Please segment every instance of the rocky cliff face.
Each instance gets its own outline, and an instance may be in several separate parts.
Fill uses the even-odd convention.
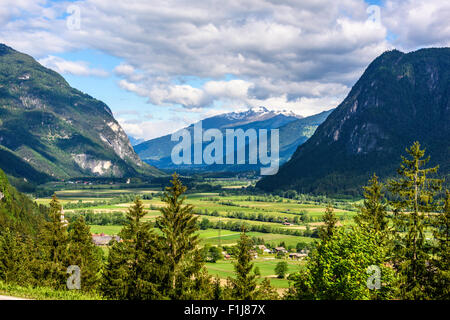
[[[113,116],[107,105],[69,86],[65,80],[55,72],[42,66],[31,57],[16,51],[4,45],[0,45],[0,167],[11,176],[22,178],[38,183],[53,178],[64,179],[83,176],[100,176],[117,177],[160,174],[158,170],[142,162],[134,151],[125,133]]]
[[[335,109],[307,142],[298,148],[288,163],[282,167],[277,175],[263,179],[257,186],[269,190],[280,188],[291,188],[304,192],[357,193],[374,171],[383,177],[394,175],[406,148],[415,141],[419,141],[431,157],[430,165],[440,164],[440,175],[448,176],[450,169],[450,48],[424,49],[406,54],[396,50],[384,53],[371,63],[343,102]]]

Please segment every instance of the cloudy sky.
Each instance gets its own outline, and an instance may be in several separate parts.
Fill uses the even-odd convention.
[[[71,85],[107,103],[127,133],[135,137],[148,139],[168,133],[210,115],[261,106],[276,110],[285,109],[306,116],[337,106],[342,100],[370,62],[382,52],[395,48],[407,52],[425,47],[450,46],[450,1],[436,0],[374,1],[354,0],[146,0],[110,1],[104,0],[64,1],[36,0],[0,0],[0,42],[31,55],[44,65],[62,74]]]

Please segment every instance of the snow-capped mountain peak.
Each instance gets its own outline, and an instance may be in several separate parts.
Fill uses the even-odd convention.
[[[292,111],[283,109],[284,110],[277,110],[271,111],[277,114],[280,114],[290,117],[302,118],[304,117]]]
[[[287,110],[270,110],[263,106],[253,107],[246,110],[228,113],[221,115],[225,118],[231,120],[241,120],[245,119],[255,121],[257,121],[259,117],[261,121],[262,120],[270,118],[279,115],[283,115],[289,117],[301,118],[303,117],[291,111]]]
[[[266,113],[270,112],[267,108],[263,106],[258,106],[260,107],[253,107],[248,110],[254,113]]]

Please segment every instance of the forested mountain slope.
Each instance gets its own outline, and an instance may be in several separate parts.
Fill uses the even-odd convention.
[[[65,179],[73,177],[89,176],[123,177],[127,176],[160,174],[158,170],[142,162],[134,151],[127,136],[113,116],[110,109],[102,102],[73,88],[57,73],[42,66],[30,56],[20,53],[5,45],[0,44],[0,166],[9,176],[35,183],[40,183],[52,179]]]
[[[430,165],[440,164],[439,174],[449,180],[450,162],[450,48],[433,48],[420,50],[406,54],[396,50],[386,52],[372,62],[344,100],[317,129],[311,138],[297,149],[290,161],[280,168],[277,175],[265,177],[256,186],[265,190],[286,189],[294,189],[300,192],[355,194],[360,192],[360,186],[367,181],[371,173],[375,172],[383,178],[394,175],[406,148],[418,140],[431,158]]]

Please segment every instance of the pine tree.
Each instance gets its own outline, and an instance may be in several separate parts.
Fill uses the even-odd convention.
[[[433,249],[433,254],[434,253],[432,261],[434,269],[433,270],[434,276],[431,286],[431,296],[435,299],[450,299],[450,248],[449,244],[450,238],[450,191],[446,189],[446,195],[442,209],[434,218],[432,222],[433,228],[433,235],[437,244]]]
[[[323,216],[323,220],[325,224],[325,225],[320,228],[319,231],[319,236],[322,241],[326,241],[327,239],[331,238],[334,232],[336,231],[337,227],[337,222],[338,220],[335,214],[334,215],[334,210],[331,204],[332,203],[329,203],[326,208],[325,214]]]
[[[207,268],[201,268],[199,272],[195,276],[193,279],[193,285],[191,286],[189,294],[184,296],[189,299],[202,300],[212,300],[218,292],[214,282],[212,278],[209,274]],[[199,265],[203,263],[202,261],[198,261]],[[220,281],[219,284],[220,287]]]
[[[256,297],[256,299],[261,300],[279,300],[280,296],[276,290],[271,284],[269,279],[268,278],[264,278],[257,290]]]
[[[22,285],[25,285],[33,282],[30,266],[32,255],[29,249],[31,245],[29,241],[18,233],[8,228],[0,231],[0,281]]]
[[[128,296],[129,258],[129,251],[124,242],[114,242],[109,251],[107,263],[104,268],[100,286],[100,290],[103,296],[107,298],[117,300],[126,299]]]
[[[92,241],[92,237],[89,226],[87,225],[83,216],[81,216],[76,220],[74,221],[70,227],[68,245],[68,263],[71,265],[77,265],[81,271],[81,290],[86,291],[92,291],[96,290],[100,280],[102,261],[102,253],[101,249],[95,246]]]
[[[117,299],[146,300],[162,298],[158,291],[158,269],[162,269],[162,264],[157,265],[156,250],[157,245],[155,233],[151,229],[151,225],[147,222],[143,222],[142,219],[145,215],[143,204],[139,197],[135,197],[133,206],[128,210],[127,219],[119,235],[123,241],[119,243],[115,242],[110,251],[101,286],[101,290],[106,297]]]
[[[383,191],[384,185],[379,181],[375,173],[369,181],[369,185],[364,187],[364,202],[362,206],[359,206],[359,211],[357,215],[354,219],[357,225],[368,233],[376,234],[379,238],[379,242],[380,244],[386,240],[388,236],[388,225],[389,221],[387,215],[387,205]]]
[[[394,221],[398,246],[394,247],[395,264],[400,276],[400,297],[406,299],[421,299],[426,298],[426,285],[429,281],[429,271],[427,267],[430,259],[430,255],[425,242],[425,227],[429,223],[428,213],[437,210],[437,204],[433,196],[441,189],[442,180],[427,177],[437,172],[438,166],[431,168],[423,168],[429,161],[430,157],[424,158],[425,150],[420,149],[420,144],[416,142],[406,151],[411,159],[402,156],[403,161],[398,171],[400,177],[396,180],[389,180],[388,187],[395,199],[391,203],[395,217]]]
[[[37,267],[36,274],[36,280],[43,285],[59,289],[66,287],[66,273],[68,265],[67,262],[67,244],[68,236],[66,224],[61,219],[62,208],[55,194],[54,194],[50,203],[49,220],[43,226],[38,238],[38,246],[39,244],[37,263],[34,265]]]
[[[251,300],[255,299],[257,286],[256,275],[252,271],[255,264],[251,263],[252,258],[251,251],[253,245],[251,239],[246,235],[244,230],[243,230],[237,245],[237,259],[234,264],[234,268],[236,277],[235,279],[229,279],[231,283],[232,287],[232,299],[241,300]]]
[[[164,263],[163,264],[167,274],[164,286],[164,294],[173,299],[202,299],[194,290],[195,284],[199,281],[198,277],[204,277],[204,264],[200,250],[198,246],[199,241],[197,232],[198,228],[197,223],[197,218],[193,213],[193,205],[184,205],[185,198],[187,197],[183,196],[187,188],[183,186],[177,174],[175,172],[171,181],[172,186],[167,187],[162,199],[167,205],[160,209],[162,215],[156,219],[156,225],[161,231],[158,241],[161,249]]]
[[[213,284],[213,300],[223,300],[223,289],[221,285],[221,281],[219,277],[217,275],[214,279]]]

